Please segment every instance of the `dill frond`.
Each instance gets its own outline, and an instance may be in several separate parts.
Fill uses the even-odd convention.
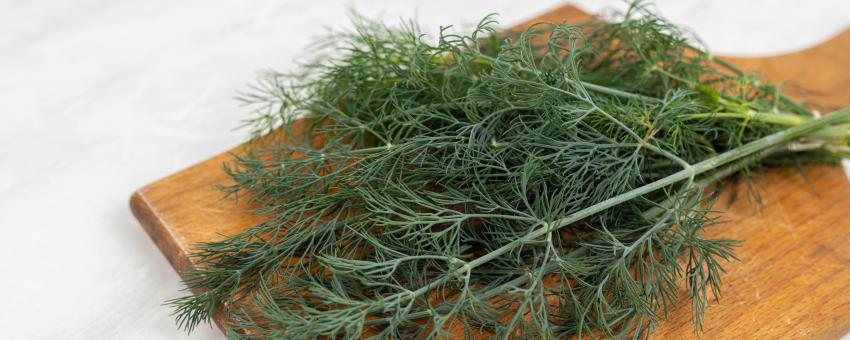
[[[201,244],[195,255],[201,269],[187,274],[186,286],[204,292],[171,301],[180,327],[190,330],[222,309],[231,338],[448,338],[451,332],[504,338],[607,337],[647,337],[676,301],[680,283],[688,285],[696,332],[703,327],[702,316],[711,298],[719,296],[723,262],[734,259],[735,241],[702,236],[718,220],[707,187],[759,164],[785,164],[803,161],[831,162],[846,155],[848,109],[817,119],[800,105],[782,96],[777,86],[761,82],[692,45],[682,31],[636,2],[628,11],[604,21],[536,24],[519,33],[496,33],[494,16],[485,17],[471,33],[461,35],[442,29],[436,40],[423,35],[413,22],[397,28],[360,18],[352,32],[334,34],[321,45],[339,55],[315,61],[294,74],[268,73],[241,99],[258,109],[247,124],[258,137],[284,129],[286,137],[257,139],[225,169],[237,184],[224,190],[250,200],[265,221],[225,240]],[[819,141],[816,147],[800,150],[786,147],[800,141]],[[296,124],[306,124],[303,134],[293,131]]]

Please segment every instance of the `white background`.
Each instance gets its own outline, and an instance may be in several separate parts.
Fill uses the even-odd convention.
[[[559,5],[560,1],[461,1],[457,0],[403,1],[220,1],[0,0],[0,236],[0,329],[5,339],[170,339],[187,337],[175,328],[170,313],[160,302],[181,295],[178,277],[131,215],[127,203],[130,193],[141,186],[242,142],[246,132],[232,130],[246,113],[231,97],[254,78],[255,71],[266,68],[291,69],[295,57],[305,58],[304,46],[326,26],[345,25],[347,6],[373,18],[381,14],[390,23],[401,17],[415,17],[433,33],[439,25],[452,24],[468,27],[489,12],[498,12],[505,27]],[[664,16],[697,32],[715,52],[730,54],[773,54],[803,48],[828,38],[850,25],[850,4],[846,1],[659,1],[658,7]],[[606,6],[624,7],[620,1],[577,1],[578,5],[592,12]],[[197,339],[222,338],[217,330],[207,326],[188,336]]]

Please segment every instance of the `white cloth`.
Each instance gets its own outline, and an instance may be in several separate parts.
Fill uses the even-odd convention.
[[[267,68],[289,70],[312,38],[320,34],[320,26],[345,24],[348,5],[372,18],[381,13],[388,22],[413,15],[432,33],[441,25],[470,26],[487,13],[498,12],[505,27],[559,5],[559,1],[485,1],[435,0],[418,2],[393,0],[345,1],[289,0],[215,1],[0,0],[0,225],[4,241],[0,249],[0,330],[6,339],[170,339],[187,337],[175,327],[169,309],[160,305],[164,300],[182,295],[178,277],[131,215],[127,203],[130,193],[141,186],[240,143],[247,133],[232,130],[247,113],[231,97],[253,79],[255,71]],[[846,1],[737,1],[667,1],[658,3],[661,14],[696,31],[717,53],[772,54],[801,48],[823,40],[850,25],[850,4]],[[578,4],[592,12],[609,5],[624,7],[621,1],[582,1]],[[223,337],[217,330],[206,325],[189,336],[196,339]]]

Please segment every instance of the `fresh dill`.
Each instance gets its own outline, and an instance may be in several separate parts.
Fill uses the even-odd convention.
[[[817,119],[800,104],[782,96],[779,88],[735,68],[693,44],[679,29],[636,2],[625,12],[603,21],[536,24],[521,32],[497,33],[492,15],[483,19],[471,33],[460,36],[443,27],[435,40],[423,35],[413,22],[397,28],[358,18],[355,31],[333,34],[323,46],[339,54],[309,64],[295,74],[267,73],[243,99],[258,110],[248,123],[258,137],[225,169],[236,183],[224,190],[248,200],[266,221],[219,241],[200,244],[194,254],[200,269],[186,273],[186,286],[201,293],[172,300],[179,326],[190,330],[221,312],[231,338],[448,338],[450,334],[507,338],[604,337],[646,337],[676,301],[681,283],[691,296],[695,331],[702,329],[702,316],[711,298],[719,296],[723,262],[733,259],[734,240],[705,238],[702,232],[719,218],[709,194],[716,183],[758,165],[805,161],[834,162],[846,155],[848,108]],[[816,146],[800,150],[787,147],[796,141]]]

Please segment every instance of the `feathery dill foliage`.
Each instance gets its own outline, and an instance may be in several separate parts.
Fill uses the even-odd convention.
[[[356,31],[331,36],[326,46],[341,55],[316,61],[295,74],[268,73],[244,100],[258,106],[258,117],[249,122],[259,137],[281,127],[287,132],[256,140],[226,169],[237,184],[226,189],[231,194],[244,194],[266,221],[221,241],[202,244],[195,255],[202,269],[188,273],[187,286],[204,292],[171,301],[180,326],[190,330],[223,309],[230,337],[239,338],[311,338],[316,337],[447,338],[450,332],[514,338],[647,336],[676,300],[680,282],[686,283],[697,331],[710,297],[718,295],[723,262],[733,258],[734,240],[704,238],[702,231],[717,218],[704,194],[706,186],[767,159],[777,163],[806,159],[833,161],[842,156],[847,133],[834,123],[847,122],[846,109],[817,120],[801,106],[781,96],[776,86],[760,82],[691,45],[680,30],[638,4],[610,21],[535,25],[522,32],[495,34],[493,17],[486,17],[470,35],[457,35],[444,28],[436,41],[422,34],[413,22],[396,29],[366,20],[356,20]],[[816,139],[820,146],[804,152],[787,150],[787,142]],[[291,118],[306,113],[301,123]]]

